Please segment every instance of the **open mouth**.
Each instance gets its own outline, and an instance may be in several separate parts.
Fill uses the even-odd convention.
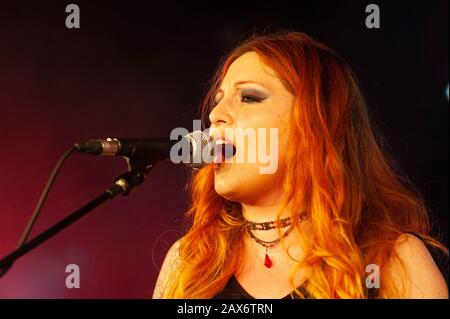
[[[236,151],[236,148],[230,141],[221,139],[216,139],[218,140],[214,140],[214,163],[218,165],[225,163],[227,159],[231,158],[235,155]]]

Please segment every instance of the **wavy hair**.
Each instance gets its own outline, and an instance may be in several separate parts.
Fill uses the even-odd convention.
[[[353,71],[345,61],[327,46],[300,32],[278,32],[250,36],[223,58],[202,103],[202,117],[206,126],[209,113],[214,106],[214,96],[229,67],[238,57],[247,52],[256,52],[264,63],[273,69],[284,85],[294,96],[290,123],[290,138],[296,146],[288,149],[285,158],[279,160],[282,173],[282,186],[286,199],[281,208],[292,207],[296,211],[307,212],[311,225],[311,231],[305,256],[292,271],[291,283],[297,297],[305,297],[293,284],[293,275],[303,267],[311,270],[303,288],[312,298],[368,298],[369,292],[365,285],[365,265],[378,264],[381,273],[396,256],[394,246],[399,237],[406,233],[416,233],[433,245],[446,250],[444,246],[430,236],[430,226],[424,201],[408,180],[400,174],[382,148],[371,126],[365,102]],[[239,265],[240,233],[244,222],[239,205],[227,201],[214,191],[214,168],[210,165],[193,174],[190,184],[191,205],[187,213],[191,226],[179,243],[180,260],[164,293],[164,298],[210,298],[222,290]],[[388,276],[380,276],[381,284],[375,297],[387,298],[398,296],[402,293]]]

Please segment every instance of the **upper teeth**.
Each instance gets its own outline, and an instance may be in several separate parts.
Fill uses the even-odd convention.
[[[219,139],[214,142],[219,145],[223,144],[227,144],[227,142],[225,140]]]

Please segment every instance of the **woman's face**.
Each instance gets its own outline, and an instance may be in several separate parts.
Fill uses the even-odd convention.
[[[234,61],[229,68],[215,97],[216,105],[209,115],[211,123],[211,135],[215,140],[224,139],[234,144],[235,154],[224,163],[215,164],[214,177],[215,189],[218,194],[227,199],[249,205],[268,205],[273,204],[279,199],[280,191],[276,181],[279,177],[278,163],[283,157],[287,142],[290,113],[294,97],[284,86],[273,70],[263,63],[256,52],[247,52]]]

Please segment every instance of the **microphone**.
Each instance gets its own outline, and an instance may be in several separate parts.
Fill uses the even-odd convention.
[[[195,169],[199,169],[207,165],[213,160],[212,155],[211,137],[207,133],[197,130],[185,135],[178,141],[165,138],[119,138],[93,139],[83,142],[76,143],[74,146],[78,152],[102,156],[124,156],[122,157],[145,159],[152,163],[166,159],[170,157],[174,163],[184,162],[188,167]]]

